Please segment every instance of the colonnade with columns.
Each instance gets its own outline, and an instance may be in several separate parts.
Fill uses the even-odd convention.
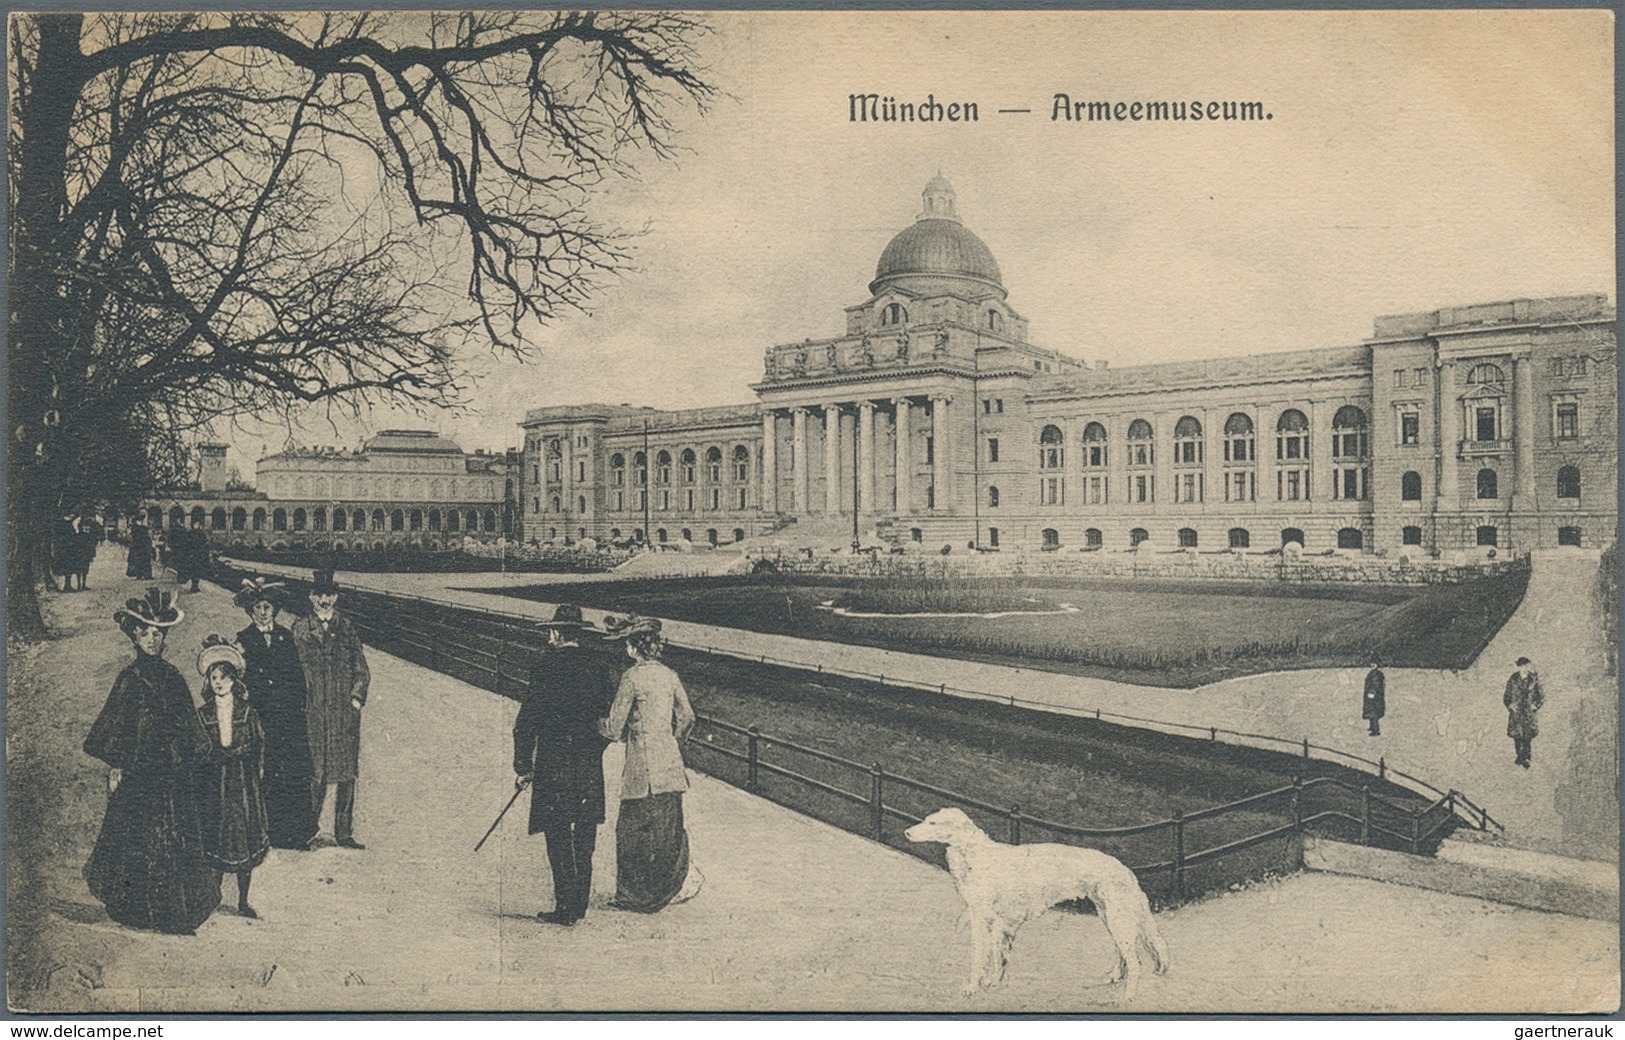
[[[938,513],[957,512],[958,499],[954,461],[958,436],[952,394],[935,393],[766,407],[762,416],[763,510],[772,513],[850,515],[843,493],[851,482],[855,465],[857,507],[860,515],[909,514],[921,508]],[[927,446],[915,430],[916,417],[923,408],[930,417],[931,455],[926,467]],[[813,443],[816,436],[821,448],[822,492],[815,495]],[[882,442],[889,432],[891,456],[891,486],[887,486]],[[780,452],[780,423],[789,423],[790,452]],[[916,505],[916,481],[923,476],[927,483],[926,502]]]

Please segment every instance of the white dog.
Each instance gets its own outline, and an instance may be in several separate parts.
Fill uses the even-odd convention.
[[[1118,964],[1106,982],[1124,982],[1124,997],[1133,998],[1139,974],[1139,947],[1142,942],[1152,954],[1157,974],[1165,973],[1170,964],[1169,954],[1155,924],[1146,897],[1133,872],[1116,859],[1097,850],[1057,844],[1010,845],[991,839],[958,808],[943,808],[904,832],[913,841],[946,844],[949,870],[966,905],[972,933],[972,974],[967,993],[1001,982],[1016,932],[1024,923],[1066,900],[1090,899],[1118,949]]]

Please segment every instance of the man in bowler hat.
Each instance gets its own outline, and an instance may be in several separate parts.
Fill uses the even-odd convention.
[[[358,850],[365,848],[353,835],[353,818],[359,757],[360,717],[369,693],[370,674],[359,635],[348,619],[335,608],[340,592],[331,569],[316,570],[309,596],[312,612],[293,623],[292,638],[305,675],[308,738],[312,769],[312,804],[318,820],[329,784],[335,786],[334,837],[340,847]]]
[[[1515,764],[1528,769],[1531,763],[1532,741],[1538,733],[1538,713],[1544,703],[1544,695],[1538,675],[1532,669],[1532,663],[1528,657],[1519,657],[1514,665],[1516,669],[1507,681],[1502,701],[1508,712],[1507,732],[1515,747]]]
[[[543,626],[550,648],[532,670],[529,690],[513,725],[515,786],[532,786],[529,834],[543,833],[554,881],[554,909],[537,914],[541,921],[570,927],[586,914],[598,825],[605,820],[605,796],[602,757],[608,742],[600,735],[596,722],[607,714],[615,696],[616,676],[610,659],[581,645],[582,632],[587,628],[578,605],[563,604]]]

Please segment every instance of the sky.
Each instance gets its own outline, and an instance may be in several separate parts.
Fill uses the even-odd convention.
[[[989,246],[1034,343],[1111,367],[1359,343],[1376,316],[1527,296],[1615,292],[1614,79],[1611,11],[1461,11],[1394,12],[715,12],[702,50],[713,80],[727,95],[706,114],[683,117],[676,162],[643,159],[636,179],[611,183],[593,202],[600,217],[649,231],[635,243],[637,268],[600,295],[589,310],[537,331],[534,364],[495,363],[475,344],[477,384],[468,414],[370,414],[363,423],[307,420],[293,434],[297,443],[357,446],[369,431],[399,426],[437,429],[470,450],[517,446],[526,408],[589,401],[675,408],[749,402],[768,345],[842,334],[845,307],[864,302],[882,248],[921,211],[920,190],[939,169],[956,188],[959,215]],[[1271,115],[1262,123],[1052,121],[1054,94],[1078,100],[1258,100]],[[849,93],[978,103],[977,123],[852,123]],[[287,429],[229,431],[230,463],[250,478],[259,453],[284,447]]]

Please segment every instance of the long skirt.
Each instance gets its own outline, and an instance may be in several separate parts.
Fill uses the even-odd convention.
[[[689,872],[689,843],[683,820],[682,792],[670,792],[641,798],[621,800],[616,832],[617,848],[617,892],[613,905],[618,909],[652,913],[663,909],[682,891]]]
[[[257,762],[245,755],[203,765],[199,775],[199,797],[204,858],[217,870],[236,873],[252,870],[265,860],[269,846],[266,809],[257,775]]]
[[[199,812],[189,777],[126,772],[120,786],[111,794],[98,839],[83,872],[91,893],[105,905],[109,917],[126,926],[187,934],[207,920],[219,904],[220,874],[203,858]]]

